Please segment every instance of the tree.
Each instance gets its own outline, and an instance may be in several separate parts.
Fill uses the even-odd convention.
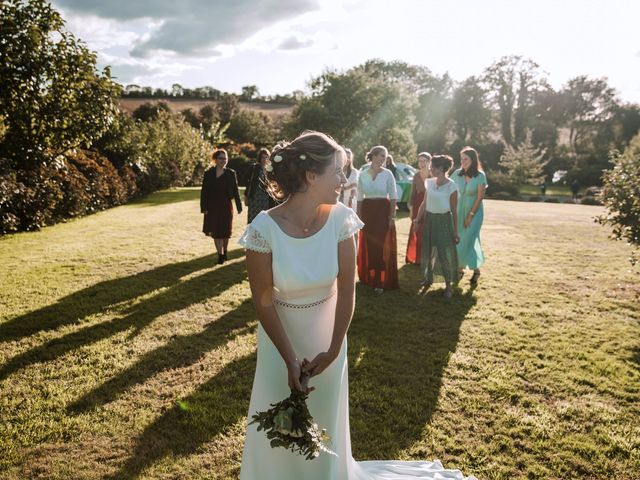
[[[132,116],[136,119],[145,122],[157,118],[157,117],[161,111],[168,112],[170,111],[170,107],[167,103],[163,101],[159,101],[154,103],[148,102],[142,104],[132,112]]]
[[[105,68],[99,75],[96,70],[96,54],[64,29],[64,19],[44,0],[7,0],[0,3],[0,29],[2,36],[0,43],[0,114],[7,118],[8,128],[4,140],[0,144],[0,156],[9,159],[12,167],[32,169],[41,163],[48,161],[73,148],[89,145],[106,131],[115,118],[120,87],[112,81],[109,68]]]
[[[258,145],[272,145],[275,141],[275,133],[269,117],[263,113],[250,110],[242,110],[232,118],[226,133],[229,139],[238,143],[252,143]]]
[[[184,91],[183,87],[179,84],[176,83],[172,85],[171,94],[174,97],[181,97],[184,95]]]
[[[565,98],[565,103],[570,133],[569,142],[575,154],[589,149],[593,140],[593,136],[611,119],[618,105],[615,90],[609,86],[606,79],[590,79],[585,76],[578,76],[568,81],[562,91]]]
[[[218,117],[223,124],[226,124],[230,122],[233,116],[237,114],[239,110],[239,101],[237,95],[225,93],[220,100],[216,108]]]
[[[240,96],[240,99],[244,101],[252,101],[255,97],[259,96],[259,91],[257,86],[255,85],[251,85],[247,86],[243,86],[241,90],[242,90],[242,92]]]
[[[307,129],[321,130],[331,135],[338,141],[352,148],[357,159],[364,159],[364,154],[370,147],[381,143],[385,134],[389,134],[389,138],[405,138],[408,144],[392,146],[396,160],[405,161],[413,160],[417,149],[411,135],[415,124],[414,111],[417,103],[398,82],[392,82],[377,72],[367,71],[361,65],[342,73],[335,71],[328,71],[312,80],[310,84],[312,94],[298,102],[285,129],[288,135],[292,137]],[[391,135],[391,129],[396,132]]]
[[[525,139],[526,131],[529,127],[528,111],[532,101],[532,93],[541,88],[547,88],[547,82],[538,64],[532,60],[519,56],[505,56],[495,62],[484,71],[484,79],[493,100],[498,108],[503,140],[509,145],[513,146],[517,145]]]
[[[610,170],[605,172],[603,176],[603,186],[601,194],[601,198],[609,214],[598,217],[599,223],[613,227],[613,237],[618,240],[625,240],[635,247],[636,251],[631,255],[631,261],[634,265],[638,260],[636,252],[640,245],[640,181],[640,134],[637,134],[623,153],[613,152],[611,157],[614,167]]]
[[[460,144],[475,143],[482,143],[485,139],[486,134],[491,130],[491,112],[487,107],[487,93],[485,89],[477,78],[472,76],[467,79],[454,89],[451,104],[451,117],[455,133]]]
[[[507,176],[517,185],[523,185],[528,183],[537,184],[541,182],[544,178],[543,168],[547,162],[542,160],[545,154],[545,150],[539,150],[532,144],[531,137],[531,133],[527,132],[524,142],[518,147],[511,146],[504,142],[505,151],[501,157],[499,164],[506,172]]]

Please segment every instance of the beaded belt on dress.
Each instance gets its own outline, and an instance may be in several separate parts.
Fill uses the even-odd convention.
[[[311,303],[305,304],[296,304],[285,302],[277,298],[273,298],[273,302],[278,305],[283,307],[295,309],[305,309],[314,307],[323,304],[331,298],[336,294],[336,290],[333,289],[328,296],[320,300]]]

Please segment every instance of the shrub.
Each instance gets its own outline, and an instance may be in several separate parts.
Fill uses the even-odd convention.
[[[519,187],[512,181],[510,177],[503,173],[499,172],[494,172],[488,178],[487,197],[496,198],[497,193],[506,193],[512,197],[515,198],[519,197]]]
[[[542,197],[535,195],[533,195],[528,198],[529,203],[530,202],[540,202],[543,200]]]
[[[502,191],[497,191],[499,192],[494,192],[491,196],[492,199],[501,200],[519,200],[519,197],[512,194],[513,193]]]
[[[132,172],[130,168],[123,169],[125,177],[120,176],[117,169],[103,156],[95,152],[79,150],[70,152],[66,157],[59,156],[53,162],[40,164],[35,169],[21,170],[3,168],[0,177],[0,235],[23,230],[35,230],[64,219],[81,216],[121,204],[127,201],[136,190]]]
[[[546,203],[560,203],[559,199],[554,197],[551,197],[549,198],[544,199],[545,204]]]
[[[640,133],[631,140],[623,155],[615,152],[611,155],[611,160],[614,166],[610,171],[606,171],[603,176],[603,186],[600,198],[608,211],[607,215],[598,217],[597,221],[604,225],[610,225],[613,229],[613,237],[618,240],[625,240],[637,248],[640,244],[640,184],[638,180],[640,176]],[[634,264],[639,260],[633,253],[630,261]]]
[[[597,197],[591,196],[586,196],[580,200],[580,203],[584,205],[602,205],[602,203]]]

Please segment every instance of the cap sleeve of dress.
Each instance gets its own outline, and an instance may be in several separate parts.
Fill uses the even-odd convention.
[[[356,213],[350,208],[338,203],[335,208],[339,208],[338,215],[336,215],[338,223],[338,230],[337,241],[340,242],[351,237],[359,231],[364,225]]]
[[[268,221],[266,217],[267,213],[263,211],[258,214],[252,222],[247,227],[237,242],[246,249],[262,253],[271,253],[270,233]]]

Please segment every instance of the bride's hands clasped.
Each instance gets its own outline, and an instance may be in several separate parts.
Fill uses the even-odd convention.
[[[288,376],[288,384],[290,389],[300,391],[307,394],[314,390],[314,388],[308,386],[308,377],[308,373],[304,372],[303,367],[309,362],[305,359],[301,364],[297,358],[294,362],[287,364]]]
[[[335,360],[337,356],[329,352],[321,352],[311,361],[307,363],[306,358],[303,362],[303,366],[302,369],[303,373],[310,373],[311,377],[318,375],[324,371]]]

